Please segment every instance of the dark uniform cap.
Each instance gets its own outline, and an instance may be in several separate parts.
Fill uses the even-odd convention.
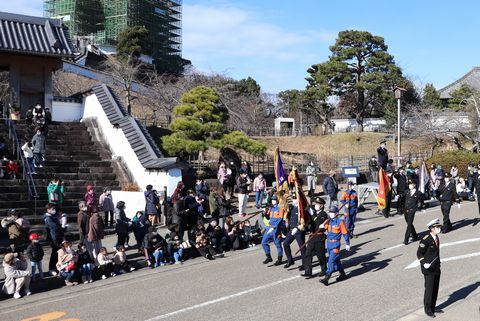
[[[326,204],[325,200],[323,198],[319,197],[317,197],[314,202],[317,204],[324,205]]]

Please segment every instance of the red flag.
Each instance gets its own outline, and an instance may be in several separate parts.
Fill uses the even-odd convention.
[[[377,200],[379,210],[384,210],[382,209],[386,208],[387,196],[391,189],[390,181],[387,174],[386,173],[383,169],[384,168],[380,168],[379,173],[379,186]]]

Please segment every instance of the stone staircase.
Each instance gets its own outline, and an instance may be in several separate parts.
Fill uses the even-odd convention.
[[[37,168],[37,173],[33,177],[38,195],[35,213],[35,200],[28,200],[28,186],[26,181],[20,179],[14,180],[0,179],[0,217],[4,215],[9,208],[14,208],[28,218],[32,227],[32,231],[37,231],[44,235],[43,219],[44,207],[48,202],[47,187],[54,173],[64,181],[66,194],[62,208],[69,216],[69,232],[76,233],[76,214],[78,210],[78,201],[82,200],[87,185],[91,184],[95,187],[95,191],[99,196],[103,191],[104,187],[110,187],[114,190],[120,190],[120,184],[112,166],[110,154],[93,141],[84,123],[55,123],[50,125],[47,137],[47,147],[46,160],[43,168]],[[24,137],[32,138],[34,133],[33,129],[21,121],[15,123],[18,138],[22,141]],[[0,126],[0,134],[6,138],[8,134],[6,127],[2,122]],[[4,245],[5,237],[5,230],[0,228],[0,246]]]

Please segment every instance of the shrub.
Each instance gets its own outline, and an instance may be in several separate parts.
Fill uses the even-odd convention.
[[[452,165],[456,164],[458,168],[460,177],[467,177],[467,169],[469,162],[474,162],[476,165],[480,160],[480,154],[467,151],[449,151],[443,153],[437,154],[427,160],[427,166],[429,166],[433,163],[441,165],[445,172],[449,172]]]
[[[142,190],[140,188],[137,184],[133,183],[127,183],[122,186],[122,191],[133,191],[137,192]]]

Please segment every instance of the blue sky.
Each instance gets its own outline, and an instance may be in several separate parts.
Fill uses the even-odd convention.
[[[384,37],[390,52],[406,74],[420,86],[430,81],[439,89],[458,78],[475,66],[480,66],[480,43],[478,36],[480,25],[478,15],[480,4],[474,0],[441,1],[423,0],[384,1],[380,0],[348,1],[306,0],[302,1],[284,0],[216,0],[210,1],[184,0],[183,16],[183,56],[192,61],[196,68],[202,71],[223,73],[238,79],[251,76],[259,82],[265,92],[275,92],[292,88],[302,89],[305,85],[306,69],[312,64],[326,61],[329,53],[328,47],[333,44],[339,31],[347,29],[365,30]],[[42,15],[43,0],[2,0],[0,4],[0,11],[4,11],[37,15]]]

